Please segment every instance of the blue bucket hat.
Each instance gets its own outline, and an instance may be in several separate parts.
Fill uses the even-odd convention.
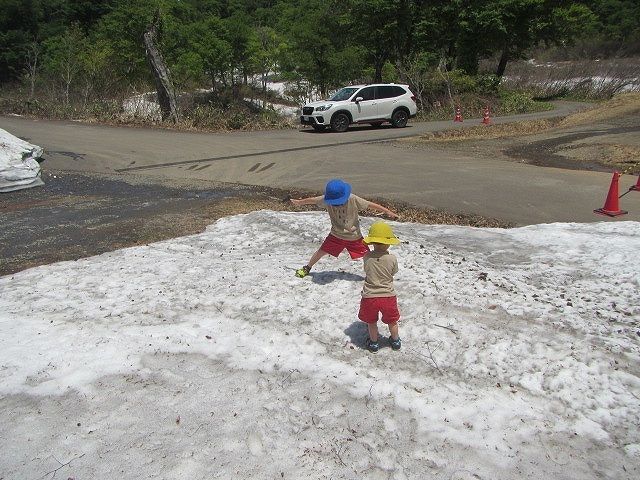
[[[333,205],[342,205],[346,203],[351,193],[351,185],[339,179],[334,179],[329,181],[326,185],[325,190],[324,200],[326,204]]]

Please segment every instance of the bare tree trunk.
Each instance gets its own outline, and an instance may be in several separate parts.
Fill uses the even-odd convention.
[[[240,87],[237,74],[235,68],[232,68],[231,73],[231,79],[232,97],[234,101],[238,100],[240,96]]]
[[[507,64],[509,60],[509,51],[508,46],[505,46],[502,52],[496,72],[496,76],[501,77],[503,76],[506,69]]]
[[[30,85],[30,98],[33,98],[35,90],[35,85],[37,77],[40,67],[39,65],[40,47],[38,43],[34,41],[29,45],[27,53],[27,75],[29,79]]]
[[[212,90],[211,88],[212,93],[215,93],[216,91],[216,77],[214,73],[211,73],[211,80]]]
[[[378,57],[377,56],[374,62],[374,71],[375,69],[374,78],[374,83],[381,83],[382,81],[382,73],[385,61]]]
[[[169,119],[175,123],[178,119],[177,105],[174,88],[170,76],[170,72],[166,65],[160,52],[155,43],[159,18],[159,13],[157,11],[153,22],[143,36],[147,59],[153,72],[163,121]]]
[[[73,76],[70,65],[68,64],[67,63],[66,68],[63,76],[65,87],[65,106],[69,107],[70,99],[70,86],[72,82]]]
[[[452,93],[451,88],[451,81],[448,69],[447,68],[447,64],[446,57],[442,56],[440,60],[437,70],[445,82],[447,89],[448,96],[450,101],[452,110],[455,111],[455,104]]]

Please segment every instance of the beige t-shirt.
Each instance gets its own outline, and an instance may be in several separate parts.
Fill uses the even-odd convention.
[[[326,204],[323,196],[317,197],[316,204],[327,209],[331,222],[331,234],[343,240],[357,240],[363,237],[360,227],[359,218],[359,212],[365,210],[369,207],[370,202],[355,195],[351,194],[345,205],[335,206]]]
[[[392,254],[387,251],[381,252],[372,251],[364,256],[364,268],[366,277],[364,283],[362,293],[363,298],[396,296],[393,284],[393,275],[398,272],[398,267],[397,258]]]

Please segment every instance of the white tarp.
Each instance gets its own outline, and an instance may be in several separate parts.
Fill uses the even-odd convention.
[[[4,130],[0,128],[0,192],[7,192],[31,187],[45,185],[40,176],[40,167],[36,159],[42,156],[43,150],[41,147],[31,144],[18,138]]]

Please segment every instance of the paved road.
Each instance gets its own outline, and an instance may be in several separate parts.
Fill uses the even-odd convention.
[[[546,168],[466,154],[439,155],[427,150],[397,148],[390,140],[450,128],[463,128],[480,123],[478,119],[468,120],[462,125],[451,122],[414,122],[404,129],[358,127],[344,134],[320,133],[310,130],[296,130],[218,134],[177,132],[168,130],[98,126],[67,121],[57,122],[0,116],[0,127],[46,149],[44,168],[82,172],[119,173],[125,177],[131,174],[185,179],[210,180],[266,186],[320,190],[330,177],[342,177],[354,184],[354,191],[364,196],[388,198],[456,213],[469,213],[498,218],[521,225],[562,221],[590,222],[609,219],[592,214],[592,210],[603,206],[611,175],[604,173]],[[581,107],[578,103],[560,103],[556,111],[493,119],[494,123],[564,115]],[[622,206],[631,213],[619,219],[640,221],[640,193],[632,192],[624,197]],[[625,175],[621,182],[621,194],[637,180]]]

